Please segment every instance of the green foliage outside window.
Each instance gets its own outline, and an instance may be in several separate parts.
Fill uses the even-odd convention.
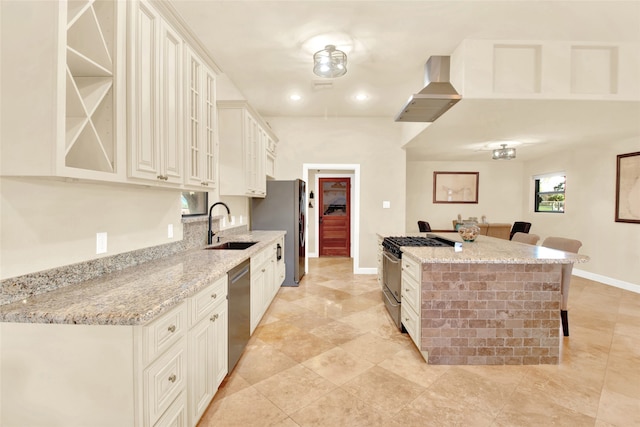
[[[565,207],[565,189],[566,177],[563,175],[557,175],[535,179],[535,212],[564,213]]]

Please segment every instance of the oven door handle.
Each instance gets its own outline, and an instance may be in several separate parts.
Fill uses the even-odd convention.
[[[383,256],[388,260],[393,263],[396,264],[400,263],[400,259],[399,259],[395,257],[390,256],[388,253],[384,252],[383,251]]]
[[[391,306],[396,307],[401,305],[395,302],[395,298],[390,299],[387,295],[388,291],[390,293],[386,288],[383,288],[383,294]]]

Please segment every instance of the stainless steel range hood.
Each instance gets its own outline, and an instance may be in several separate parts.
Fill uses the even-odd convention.
[[[462,97],[451,84],[449,80],[450,76],[450,56],[432,56],[428,60],[425,66],[425,87],[418,93],[411,96],[398,115],[396,116],[395,121],[402,122],[433,122],[459,101]]]

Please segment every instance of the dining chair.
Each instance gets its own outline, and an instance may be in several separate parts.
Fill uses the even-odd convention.
[[[567,305],[568,299],[569,289],[573,266],[573,262],[566,264],[562,264],[561,289],[562,300],[561,305],[561,313],[562,325],[564,336],[569,336],[568,317]],[[543,241],[542,246],[567,252],[577,253],[582,244],[579,240],[557,237],[548,237]]]
[[[530,227],[531,229],[531,223],[529,222],[517,221],[515,222],[514,222],[510,232],[510,240],[512,239],[515,233],[520,232],[525,233],[529,233]]]
[[[432,231],[429,223],[425,221],[418,221],[418,225],[420,233],[421,232],[428,232]]]
[[[515,242],[518,242],[527,244],[532,245],[536,245],[541,237],[537,236],[539,235],[520,232],[516,232],[512,237],[511,240]]]

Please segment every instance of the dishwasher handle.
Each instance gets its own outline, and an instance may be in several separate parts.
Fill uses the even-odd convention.
[[[251,268],[247,265],[239,271],[237,272],[233,272],[233,276],[230,275],[229,281],[230,281],[229,285],[231,285],[235,283],[241,279],[244,276],[249,273],[249,268]]]

